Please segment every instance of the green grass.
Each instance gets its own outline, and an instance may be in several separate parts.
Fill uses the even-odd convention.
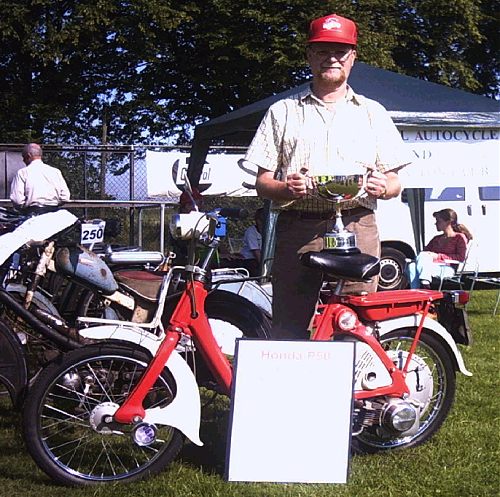
[[[223,478],[227,422],[228,417],[227,402],[219,396],[215,403],[205,408],[202,436],[206,446],[199,448],[187,443],[180,459],[159,476],[140,483],[70,490],[53,484],[35,465],[26,454],[17,428],[18,417],[10,408],[5,398],[0,401],[0,497],[86,497],[95,496],[116,497],[121,496],[196,497],[200,496],[219,497],[239,496],[244,497],[453,497],[497,497],[500,493],[499,464],[500,427],[499,422],[500,403],[498,394],[499,372],[500,316],[491,316],[497,291],[473,291],[469,314],[474,340],[473,346],[462,349],[467,368],[474,373],[473,378],[458,375],[456,400],[450,415],[439,432],[432,440],[420,447],[401,452],[353,457],[348,485],[328,485],[227,483]]]

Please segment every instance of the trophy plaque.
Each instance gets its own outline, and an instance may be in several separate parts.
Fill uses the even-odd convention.
[[[312,195],[328,201],[333,204],[336,212],[334,228],[324,235],[324,250],[327,250],[338,253],[360,253],[357,247],[355,234],[347,230],[343,225],[341,212],[343,204],[351,201],[360,195],[364,189],[364,175],[343,175],[341,176],[315,176],[315,186]]]

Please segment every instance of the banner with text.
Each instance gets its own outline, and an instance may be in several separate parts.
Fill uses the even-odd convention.
[[[404,142],[412,150],[414,161],[399,172],[404,188],[423,188],[453,186],[463,186],[465,180],[468,185],[485,186],[500,186],[500,134],[498,129],[469,129],[465,128],[433,129],[401,128],[400,132]],[[200,190],[205,194],[235,196],[247,196],[256,195],[255,188],[256,168],[243,160],[244,154],[230,154],[218,153],[207,155],[206,162],[200,180]],[[166,197],[177,198],[181,193],[188,164],[189,154],[185,152],[161,152],[147,151],[146,158],[148,197]]]

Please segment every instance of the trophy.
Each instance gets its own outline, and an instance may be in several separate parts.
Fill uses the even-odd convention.
[[[364,191],[364,176],[357,174],[355,175],[329,176],[317,176],[313,179],[315,184],[312,195],[320,198],[334,204],[336,213],[335,222],[333,229],[324,235],[324,249],[337,253],[358,253],[355,234],[347,230],[343,225],[341,212],[343,204],[354,199]]]

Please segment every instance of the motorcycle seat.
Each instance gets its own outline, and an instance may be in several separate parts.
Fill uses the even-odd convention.
[[[156,302],[158,298],[159,292],[163,279],[163,273],[154,273],[142,270],[120,270],[114,272],[114,276],[117,282],[126,290],[137,297],[140,297],[151,302]]]
[[[341,279],[349,281],[356,281],[367,282],[373,277],[378,275],[380,270],[380,259],[374,256],[362,253],[347,254],[337,255],[325,250],[321,252],[308,252],[301,255],[300,259],[303,264],[308,267],[320,270],[329,277],[337,279]]]

